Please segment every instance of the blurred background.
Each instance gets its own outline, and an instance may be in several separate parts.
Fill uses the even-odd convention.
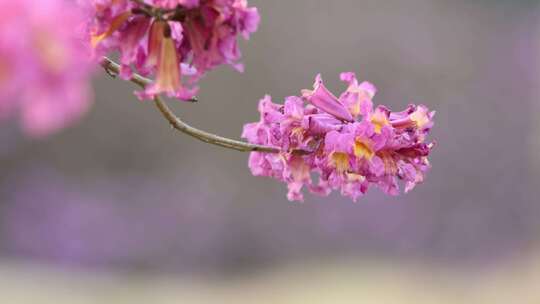
[[[399,110],[411,102],[422,103],[437,111],[436,124],[431,137],[439,143],[431,158],[433,167],[425,183],[406,196],[389,197],[374,189],[356,204],[336,194],[324,199],[308,194],[303,205],[286,201],[286,186],[270,179],[252,177],[247,166],[248,155],[204,144],[173,131],[150,103],[139,102],[132,94],[136,87],[101,73],[95,80],[95,104],[90,114],[79,124],[41,142],[23,138],[17,126],[4,123],[0,133],[0,303],[335,303],[359,301],[386,303],[540,303],[540,208],[538,192],[540,177],[540,2],[533,0],[342,0],[334,1],[312,0],[279,1],[249,0],[250,4],[258,7],[263,19],[259,31],[242,48],[247,71],[242,75],[225,66],[204,78],[198,104],[169,103],[182,118],[200,128],[237,139],[244,123],[258,120],[257,102],[265,94],[271,94],[276,102],[312,86],[315,73],[322,73],[330,89],[338,94],[345,88],[338,79],[341,71],[354,71],[380,88],[374,102]]]

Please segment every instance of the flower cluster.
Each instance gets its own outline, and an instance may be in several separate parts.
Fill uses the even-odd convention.
[[[42,0],[38,1],[24,0],[0,0],[0,119],[9,118],[16,114],[20,114],[23,128],[28,135],[39,137],[55,132],[76,120],[88,109],[90,102],[89,84],[92,65],[81,36],[82,30],[81,25],[86,18],[71,1],[61,0]]]
[[[134,69],[144,75],[155,74],[156,82],[137,95],[142,98],[152,98],[156,95],[163,93],[171,97],[187,100],[193,97],[197,91],[196,83],[207,71],[223,64],[229,64],[241,71],[244,67],[238,62],[241,56],[237,43],[237,36],[241,35],[246,39],[256,30],[259,22],[259,16],[256,8],[248,7],[245,0],[90,0],[92,14],[89,23],[89,30],[91,43],[97,57],[112,51],[119,51],[122,66],[121,73],[122,78],[129,78]]]
[[[361,195],[365,194],[371,185],[376,185],[389,195],[397,195],[399,191],[398,180],[404,180],[406,193],[423,181],[426,172],[430,166],[427,158],[434,144],[425,142],[433,123],[434,112],[430,112],[425,106],[409,105],[403,112],[392,112],[384,106],[374,107],[372,100],[376,92],[376,88],[368,82],[359,83],[353,73],[343,73],[340,78],[348,84],[347,90],[338,98],[325,87],[320,76],[317,77],[313,90],[304,90],[301,97],[293,96],[286,98],[284,105],[274,104],[268,95],[259,103],[260,121],[245,125],[242,136],[252,143],[278,147],[282,152],[274,154],[269,153],[251,152],[249,166],[254,175],[273,177],[288,184],[288,199],[302,201],[304,196],[301,191],[304,185],[313,193],[327,195],[333,190],[337,190],[356,201]],[[319,175],[318,181],[314,183],[313,178],[315,174]]]

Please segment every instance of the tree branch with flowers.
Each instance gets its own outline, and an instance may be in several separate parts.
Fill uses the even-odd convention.
[[[287,97],[283,104],[274,103],[269,95],[259,101],[260,121],[244,125],[242,136],[247,142],[222,137],[193,127],[176,116],[162,99],[162,95],[182,101],[194,102],[203,75],[226,63],[242,73],[241,54],[237,43],[239,35],[246,39],[257,30],[260,18],[257,8],[249,7],[246,0],[78,0],[78,7],[68,0],[20,1],[0,1],[0,12],[11,12],[0,17],[0,118],[13,116],[18,113],[25,133],[35,137],[43,137],[70,125],[86,112],[90,104],[89,80],[95,64],[99,63],[110,75],[135,83],[142,89],[134,93],[140,100],[151,100],[169,124],[181,132],[206,143],[244,152],[251,152],[248,163],[253,175],[271,177],[287,184],[289,201],[304,201],[303,187],[316,194],[327,195],[336,190],[356,201],[374,185],[390,195],[398,195],[401,180],[407,193],[423,180],[430,166],[428,157],[435,144],[425,141],[433,125],[434,112],[422,105],[408,105],[404,111],[394,112],[382,105],[375,106],[372,101],[377,91],[371,83],[358,81],[354,72],[341,73],[340,77],[347,87],[339,97],[328,90],[318,74],[312,90],[302,90],[299,95]],[[118,64],[105,56],[113,53],[120,55]],[[33,87],[25,88],[30,81]]]

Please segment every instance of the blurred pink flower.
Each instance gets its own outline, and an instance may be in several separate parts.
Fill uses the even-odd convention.
[[[241,56],[237,43],[237,36],[241,35],[246,39],[256,30],[259,22],[259,16],[256,8],[248,7],[246,0],[150,0],[142,2],[125,0],[90,0],[90,9],[92,13],[88,27],[91,43],[94,48],[96,58],[112,51],[119,51],[122,66],[121,77],[129,79],[134,69],[145,75],[154,74],[156,79],[155,83],[147,87],[145,91],[137,95],[144,99],[163,93],[181,99],[189,99],[197,93],[196,83],[209,70],[223,64],[229,64],[242,72],[243,66],[238,63]]]
[[[79,119],[88,109],[91,101],[89,86],[91,64],[87,50],[81,37],[84,17],[71,1],[59,0],[43,0],[39,1],[21,0],[16,1],[0,0],[0,120],[19,114],[24,131],[29,135],[39,137],[55,132]]]
[[[303,200],[301,189],[305,185],[314,193],[327,195],[333,190],[340,190],[342,194],[356,200],[365,193],[371,185],[376,185],[389,195],[399,194],[398,180],[405,181],[405,193],[411,190],[422,181],[430,166],[427,158],[434,144],[424,142],[433,124],[434,112],[430,112],[425,106],[410,105],[404,112],[392,112],[382,105],[374,108],[372,100],[376,92],[376,87],[366,82],[359,84],[353,73],[343,73],[340,78],[349,84],[348,89],[338,98],[325,88],[320,76],[317,76],[314,91],[302,90],[303,100],[299,97],[287,97],[284,106],[273,103],[268,95],[259,103],[260,121],[245,125],[242,136],[252,143],[279,147],[283,152],[276,154],[254,152],[250,154],[249,167],[254,175],[272,177],[287,183],[289,189],[288,196],[289,200]],[[319,180],[317,184],[312,183],[312,173],[319,173]]]

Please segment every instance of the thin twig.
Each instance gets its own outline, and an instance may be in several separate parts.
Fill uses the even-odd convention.
[[[184,122],[171,111],[163,100],[158,95],[154,99],[155,105],[168,122],[177,130],[197,139],[204,142],[215,145],[243,152],[256,152],[277,153],[281,152],[279,148],[252,144],[219,136],[214,134],[203,131],[193,127]],[[120,71],[120,66],[108,58],[104,57],[101,62],[102,67],[109,73],[116,76]],[[134,73],[130,81],[143,88],[152,83],[153,81],[138,74]]]

